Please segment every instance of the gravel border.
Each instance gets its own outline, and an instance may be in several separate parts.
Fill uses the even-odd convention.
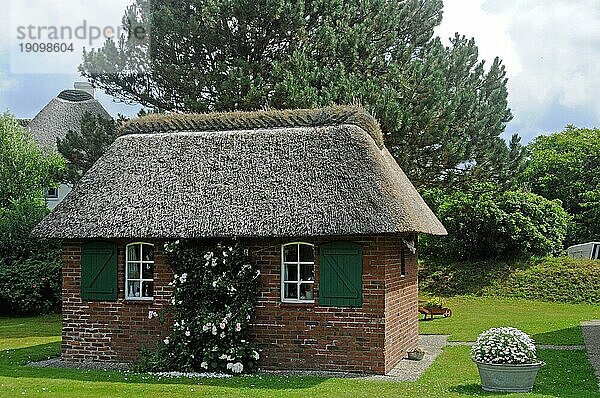
[[[443,347],[447,344],[447,336],[443,335],[419,335],[419,346],[425,350],[424,358],[420,361],[414,361],[406,359],[402,359],[387,375],[372,375],[363,373],[349,372],[315,371],[284,370],[280,371],[270,370],[259,370],[257,374],[265,374],[287,376],[304,376],[338,378],[354,378],[368,380],[395,381],[415,381],[419,379],[423,373],[427,370],[442,351]],[[28,363],[28,366],[36,367],[69,368],[88,370],[109,370],[126,371],[130,370],[130,364],[113,362],[96,362],[92,361],[72,362],[63,361],[61,358],[51,358],[46,360]],[[160,376],[181,377],[203,377],[204,374],[186,374],[174,372],[169,372],[172,374],[160,374]]]
[[[573,351],[586,350],[586,345],[541,345],[543,344],[537,345],[536,343],[536,348],[540,349],[561,350]],[[454,341],[446,343],[449,346],[473,346],[475,342]]]
[[[65,361],[60,358],[49,358],[49,359],[36,362],[31,362],[27,364],[27,366],[38,367],[63,368],[69,368],[85,370],[111,370],[126,371],[130,370],[130,364],[126,363],[110,362],[83,361],[81,362],[71,362]]]
[[[600,387],[600,320],[593,320],[591,321],[581,322],[581,327],[588,356],[589,362],[594,368],[598,384]]]

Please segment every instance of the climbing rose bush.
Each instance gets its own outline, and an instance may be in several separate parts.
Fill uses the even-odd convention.
[[[515,328],[509,327],[503,327],[501,328],[492,328],[480,334],[476,342],[471,349],[470,353],[474,361],[493,364],[520,364],[533,363],[537,362],[535,342],[529,335]]]
[[[230,245],[220,244],[209,250],[203,251],[190,243],[176,241],[165,244],[165,251],[175,276],[170,283],[174,290],[170,308],[166,309],[160,314],[150,310],[148,317],[164,322],[168,319],[172,322],[171,332],[153,351],[143,350],[139,370],[148,371],[215,372],[240,373],[253,371],[261,355],[248,339],[249,321],[254,310],[260,289],[260,272],[253,267],[243,246],[238,243]]]

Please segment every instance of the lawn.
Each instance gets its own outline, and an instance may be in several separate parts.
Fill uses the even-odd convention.
[[[431,321],[420,321],[420,334],[449,334],[449,341],[474,341],[481,332],[491,327],[512,326],[520,329],[531,335],[538,344],[567,345],[583,345],[583,338],[579,325],[582,320],[600,319],[600,305],[578,304],[562,304],[514,299],[504,299],[480,297],[456,297],[446,300],[446,306],[452,309],[453,316],[445,319],[438,317]]]
[[[476,396],[505,397],[600,397],[595,377],[584,351],[540,350],[539,355],[547,364],[539,373],[534,393],[529,394],[484,394],[480,387],[476,368],[470,360],[467,347],[448,347],[419,381],[403,383],[346,379],[306,377],[287,377],[260,375],[238,377],[227,379],[168,379],[125,372],[38,368],[23,366],[26,362],[58,355],[60,329],[58,316],[11,319],[0,319],[0,377],[0,397],[124,397],[145,396],[168,397],[222,396],[233,397],[339,397],[343,396],[366,397],[472,397]],[[436,328],[445,334],[455,333],[456,321],[463,316],[460,309],[452,318],[438,321],[427,322],[425,328]],[[499,310],[496,317],[499,322],[512,322],[513,314],[504,309],[505,301],[497,301]],[[553,325],[563,325],[556,317],[546,330],[535,322],[539,334],[556,332]],[[487,301],[487,312],[495,312],[494,301]],[[466,310],[469,299],[463,299]],[[508,312],[510,317],[501,319]],[[475,326],[468,326],[474,331]]]

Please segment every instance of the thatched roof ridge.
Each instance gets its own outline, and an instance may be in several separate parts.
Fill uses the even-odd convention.
[[[121,129],[121,134],[145,134],[188,131],[222,131],[245,130],[292,127],[305,127],[332,126],[345,124],[358,126],[370,134],[379,147],[383,147],[383,136],[379,124],[376,119],[360,106],[333,106],[315,109],[270,110],[262,111],[242,111],[196,114],[169,113],[165,114],[150,114],[137,119],[128,120]]]
[[[121,135],[83,177],[75,188],[33,231],[34,236],[70,239],[91,238],[159,238],[337,236],[411,232],[446,234],[445,229],[428,207],[386,149],[378,147],[372,137],[361,128],[349,123],[336,126],[298,127],[202,132],[179,132]]]

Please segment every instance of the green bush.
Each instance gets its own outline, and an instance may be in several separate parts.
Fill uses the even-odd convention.
[[[464,262],[438,262],[430,261],[419,270],[419,284],[422,291],[431,294],[444,296],[469,295],[508,297],[555,302],[600,304],[600,261],[575,259],[564,257],[502,260],[487,260]]]
[[[579,303],[600,304],[600,261],[574,259],[565,257],[548,258],[534,262],[532,266],[515,271],[506,278],[494,281],[484,292],[484,294],[535,300],[569,303]]]
[[[467,192],[458,191],[448,194],[435,190],[424,192],[424,197],[448,231],[448,235],[443,237],[427,236],[421,240],[421,253],[424,257],[455,260],[468,259],[479,259],[503,257],[517,257],[525,255],[545,255],[558,253],[563,247],[563,242],[571,219],[558,200],[551,201],[534,194],[517,191],[500,192],[494,185],[480,185]]]
[[[163,314],[149,313],[149,318],[157,317],[163,322],[168,319],[172,324],[171,333],[152,350],[142,350],[141,361],[136,368],[142,371],[211,371],[233,373],[249,372],[255,369],[259,354],[254,348],[249,340],[249,321],[255,307],[260,290],[260,272],[254,269],[242,245],[236,244],[229,246],[220,244],[209,250],[204,251],[192,244],[176,242],[164,245],[169,262],[175,274],[171,284],[174,288],[171,308],[167,309]]]
[[[9,265],[0,261],[0,312],[4,315],[25,315],[40,314],[59,311],[61,304],[61,260],[52,261],[35,259],[26,259]]]
[[[424,260],[419,271],[419,286],[420,290],[429,294],[446,297],[458,295],[482,295],[484,290],[490,286],[495,280],[506,278],[514,272],[519,269],[525,268],[531,265],[528,258],[523,259],[488,260],[456,261],[430,260]]]
[[[44,204],[36,200],[22,200],[14,203],[10,208],[0,208],[0,257],[9,265],[15,262],[19,262],[31,258],[43,259],[53,261],[59,258],[60,241],[56,240],[36,239],[28,236],[37,223],[48,214],[49,211]]]

